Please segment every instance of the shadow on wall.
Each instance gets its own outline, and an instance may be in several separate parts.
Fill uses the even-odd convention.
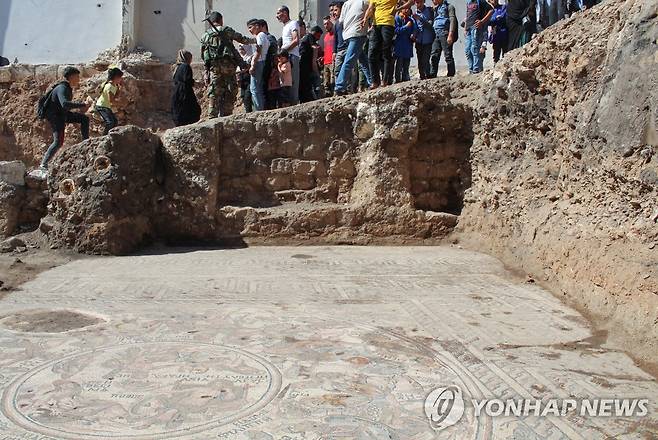
[[[12,4],[12,0],[2,0],[0,3],[0,56],[4,57],[12,61],[13,59],[9,53],[4,53],[5,41],[6,33],[8,28],[9,18],[11,8]]]
[[[137,45],[147,49],[164,62],[173,61],[176,57],[178,50],[185,47],[185,33],[184,26],[188,13],[188,4],[195,0],[181,1],[143,0],[137,4],[139,9],[137,14],[139,21],[137,28]],[[202,14],[206,11],[197,11]]]

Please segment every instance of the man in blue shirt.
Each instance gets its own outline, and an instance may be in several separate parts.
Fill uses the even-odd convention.
[[[415,0],[416,11],[413,15],[417,30],[415,37],[415,44],[418,61],[419,74],[421,79],[425,79],[430,77],[430,55],[435,37],[435,33],[433,27],[433,10],[425,5],[425,0]]]
[[[432,48],[430,78],[436,78],[438,74],[438,66],[442,52],[444,55],[448,70],[447,76],[454,76],[456,72],[453,54],[453,45],[456,40],[458,28],[455,9],[453,5],[449,4],[447,0],[433,0],[434,7],[433,10],[433,28],[436,36]]]

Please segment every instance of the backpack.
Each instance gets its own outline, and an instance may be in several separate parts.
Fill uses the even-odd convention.
[[[239,54],[233,43],[231,38],[227,35],[230,28],[226,27],[220,27],[218,32],[212,31],[212,33],[208,33],[202,42],[202,46],[204,49],[204,58],[203,60],[206,65],[210,65],[214,64],[218,61],[224,59],[228,60],[239,66],[243,63],[242,57]]]
[[[37,111],[36,111],[38,119],[42,120],[46,118],[46,113],[49,105],[52,100],[52,94],[55,88],[66,81],[60,81],[50,87],[44,95],[39,98],[37,105]]]

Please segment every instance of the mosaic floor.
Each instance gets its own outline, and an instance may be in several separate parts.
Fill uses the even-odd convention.
[[[86,439],[250,439],[255,440],[310,439],[547,439],[648,438],[657,433],[658,383],[600,335],[593,335],[582,317],[540,287],[515,280],[493,257],[449,247],[259,247],[235,250],[177,250],[173,253],[76,261],[46,272],[0,302],[0,440]],[[532,399],[639,398],[650,399],[649,414],[644,417],[521,416],[475,417],[470,399]],[[427,397],[434,389],[457,386],[466,402],[463,418],[442,430],[432,428],[424,407]]]

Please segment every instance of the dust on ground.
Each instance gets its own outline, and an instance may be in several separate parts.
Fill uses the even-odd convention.
[[[21,285],[33,279],[42,272],[78,259],[86,258],[86,256],[65,250],[51,249],[47,246],[43,237],[37,231],[18,235],[27,245],[27,250],[23,252],[0,253],[0,301],[10,294],[19,294]]]

